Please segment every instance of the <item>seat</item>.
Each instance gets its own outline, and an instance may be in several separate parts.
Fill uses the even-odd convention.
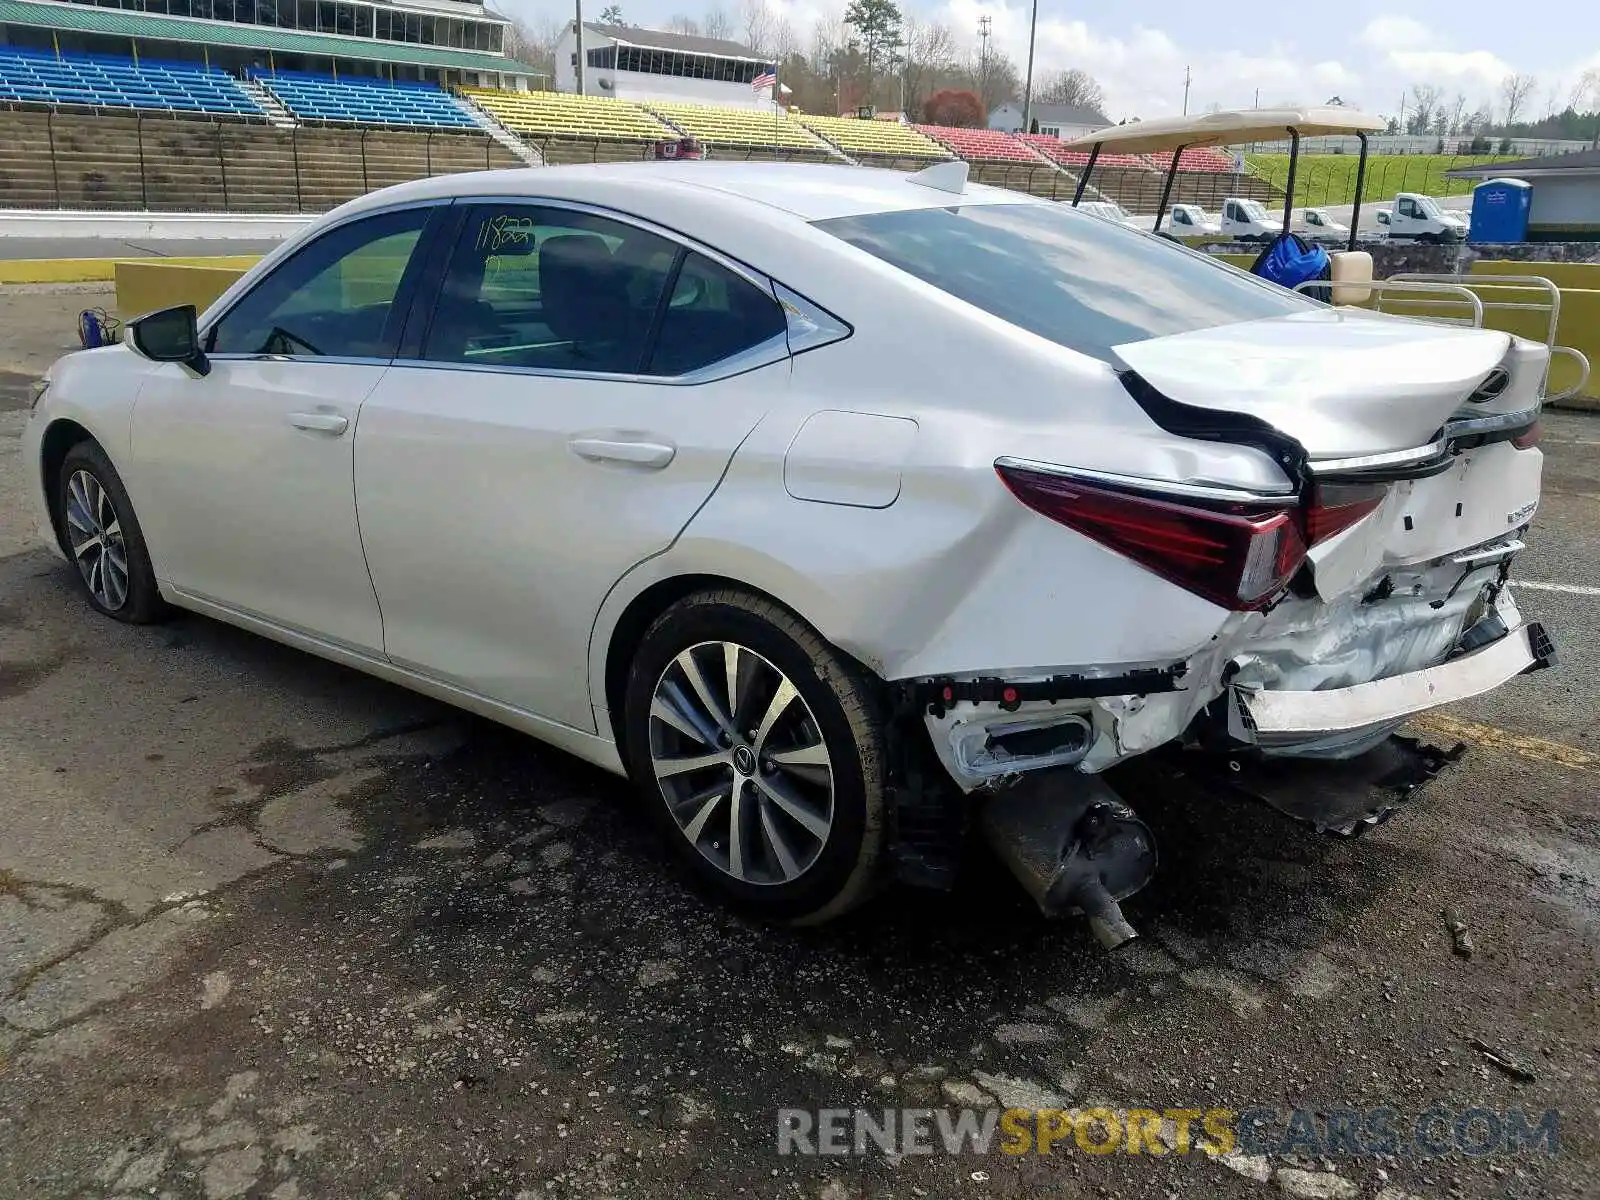
[[[1373,259],[1370,253],[1365,251],[1330,251],[1330,277],[1333,284],[1331,302],[1336,305],[1361,305],[1367,303],[1374,290],[1370,286],[1374,277]]]

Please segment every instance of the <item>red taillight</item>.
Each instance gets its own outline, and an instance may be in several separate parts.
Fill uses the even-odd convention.
[[[1310,502],[1305,509],[1304,526],[1307,546],[1312,546],[1350,527],[1377,509],[1382,503],[1387,491],[1387,484],[1340,484],[1318,483],[1313,486]]]
[[[1528,449],[1537,446],[1542,438],[1542,430],[1540,422],[1536,421],[1511,439],[1513,446],[1518,449]]]
[[[1306,549],[1294,502],[1204,503],[1169,499],[1010,466],[996,466],[1001,479],[1023,504],[1130,558],[1161,577],[1232,610],[1245,611],[1263,608],[1282,591],[1304,560]]]

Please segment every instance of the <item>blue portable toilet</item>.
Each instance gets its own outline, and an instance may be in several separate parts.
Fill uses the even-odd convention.
[[[1484,181],[1474,189],[1468,241],[1474,243],[1519,243],[1527,240],[1533,186],[1524,181],[1506,177]]]

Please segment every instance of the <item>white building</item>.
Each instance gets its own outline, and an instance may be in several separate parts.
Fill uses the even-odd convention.
[[[754,81],[775,71],[773,65],[747,47],[731,41],[623,26],[584,23],[585,71],[584,94],[640,101],[670,101],[713,104],[771,111],[774,93],[770,85],[755,90]],[[575,22],[569,24],[555,46],[555,90],[576,92],[577,39]]]
[[[1107,127],[1112,123],[1096,109],[1073,105],[1034,103],[1031,107],[1031,121],[1038,124],[1037,133],[1069,140]],[[1034,131],[1023,127],[1023,105],[1019,102],[1007,102],[991,112],[989,118],[989,129],[1012,133]]]
[[[1511,178],[1524,180],[1532,185],[1528,241],[1600,241],[1600,149],[1586,149],[1575,153],[1473,165],[1448,171],[1448,177],[1467,179]]]

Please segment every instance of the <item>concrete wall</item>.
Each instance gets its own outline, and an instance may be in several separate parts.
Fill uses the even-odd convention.
[[[1543,237],[1570,235],[1594,236],[1600,233],[1600,174],[1574,174],[1568,175],[1541,175],[1534,178],[1530,216],[1530,234]]]

